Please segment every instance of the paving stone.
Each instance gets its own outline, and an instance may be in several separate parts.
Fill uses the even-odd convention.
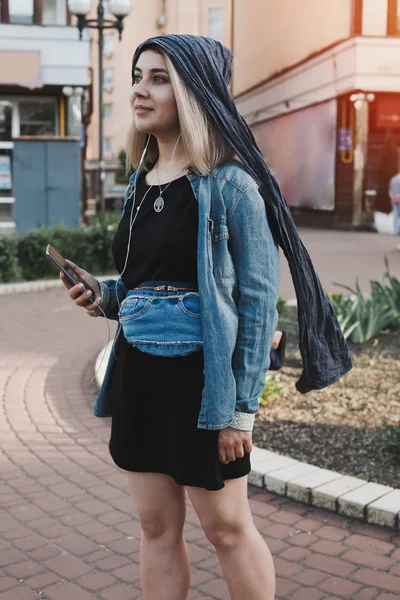
[[[351,579],[364,585],[374,586],[380,590],[389,592],[400,596],[400,577],[396,577],[386,573],[368,569],[361,569],[352,574]]]
[[[22,562],[15,563],[7,567],[7,573],[17,579],[25,579],[38,573],[42,571],[44,568],[35,562],[31,561],[20,561]]]
[[[345,577],[356,571],[357,567],[351,563],[347,563],[341,559],[316,553],[312,553],[302,562],[305,566],[319,570],[329,574],[338,576]]]
[[[0,593],[7,589],[11,588],[16,587],[18,582],[15,578],[11,577],[2,576],[0,579]]]
[[[394,563],[393,559],[373,553],[369,551],[364,551],[352,549],[340,556],[342,559],[351,562],[360,566],[370,567],[374,569],[385,570],[389,570]]]
[[[351,598],[356,592],[360,590],[361,585],[341,578],[336,577],[332,577],[327,579],[319,585],[319,589],[327,593],[335,594],[338,596],[345,598]]]
[[[365,531],[363,535],[356,534],[349,536],[346,540],[346,545],[360,549],[372,553],[382,555],[390,555],[396,547],[391,543],[386,542],[382,540],[376,539],[365,534]]]
[[[335,512],[337,504],[337,499],[341,496],[355,489],[366,485],[366,482],[357,478],[349,476],[345,476],[317,487],[311,491],[311,501],[313,505],[322,508]]]
[[[400,512],[400,489],[396,489],[376,500],[370,503],[367,507],[367,518],[368,522],[373,523],[377,525],[393,527],[396,525],[396,520]]]
[[[348,516],[358,518],[363,518],[365,507],[370,503],[386,495],[393,490],[393,488],[371,482],[370,482],[360,488],[351,491],[339,497],[338,502],[339,513]]]
[[[53,571],[63,578],[68,580],[76,578],[91,571],[90,567],[75,557],[67,555],[59,555],[45,561],[44,564],[47,568]]]
[[[308,547],[310,552],[317,552],[331,556],[338,556],[344,552],[348,548],[344,544],[337,542],[330,541],[324,540],[319,540],[313,544]]]
[[[92,572],[78,578],[75,583],[80,586],[88,590],[93,592],[97,592],[105,588],[110,586],[115,583],[115,579],[111,575],[107,573]]]
[[[93,600],[93,595],[89,592],[79,587],[73,583],[69,582],[62,581],[50,586],[44,588],[43,593],[44,597],[48,600]],[[39,598],[36,596],[36,600]]]
[[[264,487],[265,483],[265,475],[279,469],[298,463],[299,462],[288,457],[282,456],[277,456],[277,457],[261,461],[254,464],[248,478],[249,483],[258,487]]]
[[[375,600],[377,597],[379,593],[377,589],[375,588],[367,588],[363,587],[359,592],[354,595],[354,600]]]
[[[33,590],[20,586],[10,588],[2,593],[1,596],[2,600],[37,600],[38,598],[37,594]]]
[[[299,462],[297,463],[286,467],[266,474],[264,477],[265,489],[285,496],[287,483],[298,476],[299,476],[311,473],[319,470],[318,467],[304,463]]]
[[[142,596],[140,591],[129,586],[121,584],[117,584],[112,586],[101,592],[99,597],[103,600],[113,600],[111,599],[120,600],[139,600]]]
[[[199,589],[202,593],[211,594],[212,597],[221,600],[230,600],[229,592],[225,581],[221,578],[217,578],[210,581],[200,586]]]
[[[292,597],[295,592],[300,589],[300,586],[295,583],[294,582],[280,577],[276,577],[276,598],[280,600],[285,600]]]
[[[297,574],[293,576],[293,580],[303,585],[312,587],[316,587],[318,584],[327,579],[327,574],[320,571],[320,570],[309,568],[303,570]]]
[[[340,473],[320,468],[320,469],[295,478],[288,483],[287,488],[287,496],[301,502],[308,504],[311,500],[312,490],[321,485],[342,477]]]

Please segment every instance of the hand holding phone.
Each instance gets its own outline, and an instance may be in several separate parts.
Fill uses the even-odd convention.
[[[70,292],[71,298],[76,301],[76,304],[90,310],[96,308],[100,302],[100,288],[96,279],[91,275],[70,261],[65,260],[49,243],[46,249],[46,255],[53,261],[60,271],[60,277],[66,287]]]

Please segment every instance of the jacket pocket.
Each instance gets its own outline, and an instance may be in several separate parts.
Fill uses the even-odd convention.
[[[229,233],[226,221],[222,219],[214,221],[208,218],[208,252],[209,264],[216,278],[230,278],[235,272],[233,261],[228,247]]]

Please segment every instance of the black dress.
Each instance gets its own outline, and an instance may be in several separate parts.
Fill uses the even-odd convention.
[[[224,487],[224,479],[243,477],[250,472],[250,457],[247,452],[244,457],[226,465],[220,463],[218,457],[218,431],[197,429],[204,380],[202,351],[185,356],[169,358],[150,355],[130,346],[121,333],[117,351],[117,361],[112,384],[112,429],[109,447],[112,458],[119,467],[128,471],[167,473],[179,484],[217,490]],[[172,281],[197,282],[197,248],[198,206],[187,177],[183,176],[170,184],[163,194],[165,204],[162,212],[156,213],[152,205],[159,194],[158,186],[152,187],[144,201],[132,230],[132,239],[127,267],[122,277],[126,289],[133,289],[144,281]],[[131,197],[114,238],[112,248],[116,268],[121,273],[125,264],[132,202]],[[136,193],[136,207],[149,187],[141,174]]]

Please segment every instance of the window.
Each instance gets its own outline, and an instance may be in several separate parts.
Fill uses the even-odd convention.
[[[52,99],[35,100],[23,101],[19,102],[20,135],[24,136],[25,135],[35,136],[42,135],[56,135],[56,119],[57,103]]]
[[[107,58],[111,57],[113,53],[114,49],[114,39],[115,39],[113,34],[108,34],[110,35],[105,35],[103,39],[104,41],[103,51],[103,55]]]
[[[104,138],[103,145],[103,152],[105,156],[113,156],[114,154],[114,140],[111,138]]]
[[[66,0],[42,0],[42,25],[66,25]]]
[[[104,69],[103,90],[106,92],[112,92],[113,88],[114,80],[114,72],[112,67]]]
[[[18,24],[67,25],[67,0],[0,0],[0,22]]]
[[[0,101],[0,142],[7,142],[12,140],[12,104],[7,101]]]
[[[33,24],[34,8],[34,0],[8,0],[9,18],[9,22],[15,24]]]
[[[113,118],[113,104],[109,103],[108,104],[104,104],[103,109],[104,113],[103,115],[105,120],[112,120]]]
[[[208,14],[208,33],[209,37],[219,40],[222,36],[223,32],[223,8],[210,8]]]

